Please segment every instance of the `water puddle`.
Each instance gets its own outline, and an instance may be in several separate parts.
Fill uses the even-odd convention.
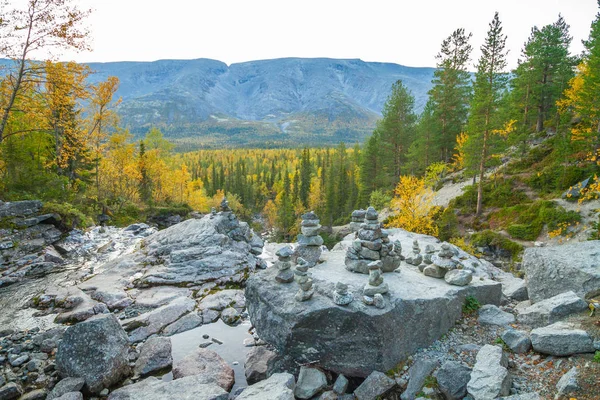
[[[219,319],[217,322],[201,326],[192,330],[171,336],[173,361],[175,362],[182,359],[189,354],[198,348],[199,344],[215,338],[224,343],[222,344],[214,343],[207,347],[220,355],[234,371],[235,375],[235,383],[230,393],[235,393],[236,389],[246,387],[247,385],[244,368],[244,363],[248,352],[250,348],[243,345],[244,339],[253,337],[247,332],[251,327],[250,321],[244,321],[237,326],[233,327],[226,325]],[[170,372],[162,377],[163,380],[173,380],[172,373]],[[209,340],[202,338],[205,334],[210,336]]]

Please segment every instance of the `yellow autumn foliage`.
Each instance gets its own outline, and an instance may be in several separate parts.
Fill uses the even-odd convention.
[[[433,191],[426,185],[425,180],[414,176],[401,176],[398,184],[395,190],[395,196],[391,202],[391,207],[394,213],[390,218],[386,226],[400,228],[413,232],[436,236],[438,233],[438,228],[434,221],[434,215],[438,211],[438,207],[433,205]]]

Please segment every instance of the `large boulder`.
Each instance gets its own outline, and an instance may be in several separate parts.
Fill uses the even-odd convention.
[[[567,356],[579,353],[593,353],[595,350],[593,340],[586,331],[577,328],[574,324],[563,322],[559,322],[545,327],[535,329],[531,331],[531,340],[533,348],[536,352],[557,356]]]
[[[113,386],[129,375],[130,369],[127,357],[129,346],[127,335],[113,314],[103,314],[89,319],[76,325],[69,327],[65,332],[61,341],[58,346],[56,357],[56,369],[61,377],[80,377],[85,379],[85,386],[90,393],[98,393],[104,389]]]
[[[571,291],[583,298],[590,298],[600,294],[600,240],[596,240],[549,247],[533,247],[525,250],[523,258],[523,268],[526,274],[527,286],[530,300],[534,303],[558,295],[567,291]]]
[[[572,291],[569,291],[546,299],[527,307],[517,307],[519,323],[535,327],[546,326],[562,319],[572,314],[584,311],[588,308],[587,302],[583,300]]]
[[[215,400],[227,400],[230,394],[217,384],[211,383],[205,383],[201,376],[189,376],[183,378],[171,381],[165,381],[152,377],[148,378],[136,383],[122,387],[114,391],[109,395],[108,400],[141,400],[190,399]]]
[[[484,345],[477,354],[476,358],[476,362],[471,373],[471,377],[467,387],[468,393],[476,400],[491,400],[499,397],[508,395],[511,387],[511,378],[507,368],[508,366],[508,358],[501,347],[490,345]]]
[[[276,373],[267,379],[252,385],[244,389],[242,393],[235,400],[295,400],[294,394],[295,384],[294,376],[288,373]]]
[[[173,379],[179,379],[188,376],[196,375],[201,383],[216,384],[229,392],[235,383],[234,371],[216,352],[203,348],[199,348],[184,358],[173,363]]]
[[[277,356],[277,354],[270,350],[265,346],[255,346],[247,353],[245,364],[244,363],[246,380],[250,385],[267,378],[270,371]]]
[[[451,329],[462,316],[462,309],[466,296],[473,296],[482,304],[499,304],[501,299],[501,284],[493,281],[476,279],[470,285],[461,287],[448,285],[444,280],[426,277],[416,269],[401,267],[398,273],[383,273],[384,282],[389,285],[389,293],[384,296],[385,307],[381,309],[363,304],[363,289],[368,280],[367,276],[347,271],[344,264],[345,251],[325,252],[325,262],[310,269],[315,289],[315,295],[308,301],[298,302],[293,298],[299,288],[297,283],[279,284],[274,280],[278,271],[272,267],[252,275],[246,283],[246,305],[252,322],[261,338],[274,346],[280,354],[287,354],[300,363],[319,361],[319,367],[349,376],[367,377],[374,370],[387,371],[420,348],[428,346]],[[341,281],[346,284],[356,300],[345,306],[336,305],[333,296],[336,283]]]
[[[173,360],[171,352],[172,348],[171,339],[169,338],[155,336],[148,339],[141,348],[140,354],[135,364],[134,373],[137,376],[146,376],[151,374],[155,374],[161,371],[171,368]]]

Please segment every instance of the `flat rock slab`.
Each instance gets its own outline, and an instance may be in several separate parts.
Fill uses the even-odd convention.
[[[267,379],[257,383],[244,389],[242,393],[235,400],[295,400],[294,394],[295,384],[294,376],[288,373],[276,373]]]
[[[392,389],[396,384],[396,382],[383,373],[378,371],[375,371],[370,374],[360,386],[355,390],[354,395],[357,400],[376,400],[380,398]]]
[[[198,376],[189,376],[184,378],[171,381],[163,381],[153,377],[148,378],[139,382],[121,388],[114,391],[109,395],[108,400],[141,400],[190,399],[215,400],[228,400],[229,394],[224,389],[215,384],[207,384]]]
[[[488,325],[492,325],[503,326],[511,324],[515,322],[515,317],[511,314],[502,310],[498,307],[494,305],[483,305],[478,311],[479,316],[477,321],[481,324]]]
[[[596,240],[549,247],[533,247],[525,250],[523,258],[523,268],[525,272],[529,296],[533,303],[552,297],[567,291],[571,291],[583,298],[590,298],[600,294],[600,240]]]
[[[155,336],[148,339],[141,348],[140,354],[135,364],[134,373],[137,376],[146,376],[151,374],[155,374],[171,367],[173,361],[171,352],[172,348],[171,339],[169,338]]]
[[[500,346],[484,345],[478,353],[476,357],[476,362],[471,373],[471,377],[467,387],[468,393],[476,400],[491,400],[499,397],[508,395],[511,387],[511,378],[507,368],[508,366],[508,358]]]
[[[544,327],[535,329],[531,331],[531,340],[533,348],[536,352],[557,356],[567,356],[580,353],[593,353],[595,350],[592,339],[586,331],[579,329],[573,324],[562,322],[557,323]]]
[[[174,363],[173,368],[173,379],[179,379],[188,376],[198,376],[202,383],[216,384],[229,392],[233,386],[235,381],[233,369],[214,351],[202,348],[199,348],[184,358]]]
[[[300,363],[317,362],[320,367],[349,376],[367,377],[374,370],[386,371],[392,368],[420,348],[427,347],[453,327],[462,315],[462,307],[467,296],[473,296],[482,304],[499,304],[502,296],[500,283],[487,280],[474,279],[470,285],[462,287],[449,285],[443,280],[427,277],[414,269],[403,267],[397,272],[383,274],[384,280],[389,286],[389,293],[384,295],[385,307],[381,309],[363,304],[361,300],[355,300],[347,306],[337,306],[332,299],[336,282],[344,282],[356,299],[362,299],[362,292],[369,276],[347,271],[344,264],[345,251],[333,251],[326,254],[326,261],[310,270],[314,284],[315,294],[309,301],[298,302],[293,298],[299,287],[297,283],[279,284],[274,279],[278,272],[274,267],[258,272],[248,279],[246,289],[246,303],[251,320],[261,338],[274,346],[282,354],[287,354]]]
[[[588,306],[587,302],[582,299],[572,291],[568,291],[523,308],[519,307],[517,310],[519,314],[518,319],[520,323],[536,328],[536,327],[545,326],[556,322],[572,314],[587,310]]]

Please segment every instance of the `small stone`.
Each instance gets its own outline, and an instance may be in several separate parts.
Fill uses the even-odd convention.
[[[7,400],[11,400],[16,399],[22,395],[23,391],[23,390],[20,385],[17,384],[13,382],[11,382],[1,387],[0,388],[0,399]]]
[[[531,349],[531,341],[527,333],[523,331],[512,329],[508,329],[502,333],[501,338],[512,351],[516,353],[525,353]]]
[[[373,296],[375,308],[376,307],[380,309],[386,308],[385,307],[385,301],[382,295],[383,294],[377,293]]]
[[[302,399],[310,399],[317,394],[324,390],[327,385],[327,380],[325,374],[321,371],[315,368],[313,368],[302,366],[300,372],[294,393],[297,398]]]
[[[200,349],[201,348],[205,348],[213,344],[213,342],[211,341],[206,341],[199,344]]]
[[[374,371],[363,382],[355,391],[354,394],[357,400],[376,400],[387,393],[394,388],[397,383],[382,372]]]
[[[579,390],[578,377],[578,372],[577,367],[573,367],[566,373],[561,377],[556,386],[557,390],[557,397],[564,396],[568,395],[575,392]]]
[[[488,305],[490,304],[482,306],[479,310],[478,322],[482,324],[489,325],[494,325],[503,326],[511,324],[515,322],[515,316],[502,310],[494,305]]]
[[[340,374],[337,378],[333,386],[333,392],[334,392],[339,395],[345,394],[348,388],[349,382],[347,378],[342,374]]]
[[[471,271],[462,269],[452,270],[447,272],[444,277],[445,281],[449,284],[457,286],[466,286],[472,281],[473,275]]]

